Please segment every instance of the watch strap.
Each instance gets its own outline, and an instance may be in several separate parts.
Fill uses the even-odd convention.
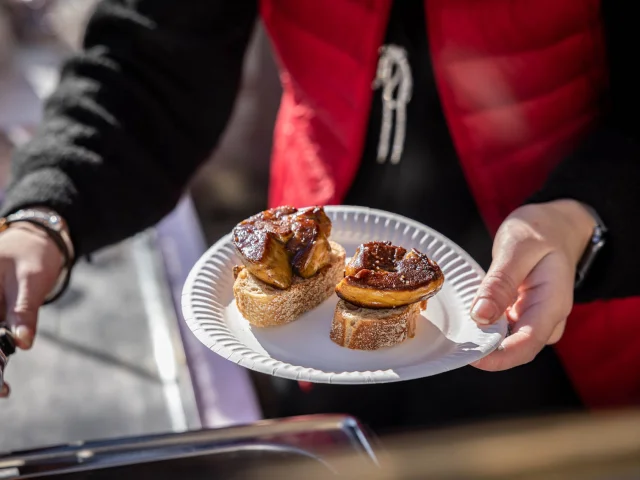
[[[599,252],[604,246],[606,242],[606,238],[607,228],[601,218],[593,208],[587,205],[582,204],[585,209],[589,212],[596,223],[590,239],[576,268],[575,289],[579,288],[583,283],[589,272]]]

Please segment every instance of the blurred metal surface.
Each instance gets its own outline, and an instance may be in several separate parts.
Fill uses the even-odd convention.
[[[390,479],[505,479],[524,480],[561,479],[616,480],[640,478],[640,410],[597,414],[545,417],[516,421],[481,424],[456,428],[411,433],[384,438],[384,449],[351,417],[321,416],[262,422],[253,425],[224,429],[76,444],[0,456],[0,478],[47,478],[55,472],[103,472],[103,475],[64,475],[56,478],[72,480],[107,478],[164,478],[232,478],[224,474],[233,470],[237,478],[302,478],[306,480],[325,479],[333,473],[345,478]]]
[[[411,433],[384,438],[384,452],[378,454],[382,468],[368,471],[366,477],[360,475],[360,467],[349,452],[338,452],[326,458],[329,463],[344,472],[347,478],[388,479],[402,480],[406,479],[473,480],[550,480],[561,479],[616,480],[640,478],[640,410],[594,414],[534,418],[518,421],[479,424],[456,428]],[[307,480],[320,480],[322,476],[308,470],[304,465],[293,462],[286,465],[277,465],[263,471],[264,478],[303,478]]]
[[[185,460],[181,464],[191,471],[201,457],[207,457],[210,461],[202,465],[205,471],[194,471],[198,478],[206,478],[213,474],[220,478],[226,478],[215,458],[227,454],[233,454],[233,468],[236,474],[243,472],[241,478],[263,478],[261,471],[269,467],[274,459],[286,460],[285,465],[292,461],[303,462],[307,471],[318,471],[324,475],[341,473],[339,466],[325,460],[335,451],[350,454],[350,462],[363,472],[376,467],[377,459],[372,441],[355,419],[344,416],[314,416],[262,422],[251,425],[186,433],[110,440],[99,442],[82,442],[49,448],[9,454],[0,456],[0,478],[47,478],[65,473],[62,478],[90,478],[81,473],[95,472],[99,469],[111,469],[104,472],[104,478],[135,478],[135,475],[166,472],[179,460]]]

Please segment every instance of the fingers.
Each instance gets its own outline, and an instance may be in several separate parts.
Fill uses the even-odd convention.
[[[515,324],[511,335],[504,340],[499,348],[487,356],[472,365],[479,369],[489,371],[499,371],[508,369],[528,363],[533,360],[545,345],[545,341],[540,338],[539,333],[529,325]]]
[[[547,341],[547,345],[552,345],[556,343],[561,339],[565,329],[566,325],[566,319],[562,321],[556,326],[556,327],[550,337]]]
[[[5,398],[9,396],[10,394],[10,386],[6,383],[4,383],[0,389],[0,398]]]
[[[22,274],[19,279],[7,282],[5,288],[7,311],[7,322],[11,326],[17,346],[22,349],[28,350],[32,347],[36,331],[38,315],[38,310],[43,302],[42,294],[35,288],[32,276],[26,274]]]
[[[510,311],[510,315],[518,320],[512,325],[512,334],[503,341],[499,349],[472,365],[477,368],[490,371],[497,371],[504,370],[528,363],[547,345],[555,343],[561,338],[571,307],[571,302],[566,300],[570,293],[566,289],[553,282],[536,283],[536,285],[524,291],[518,301]],[[561,279],[566,275],[551,256],[542,261],[531,274],[535,280],[544,273],[550,277]]]
[[[512,335],[506,338],[498,349],[477,362],[473,363],[473,366],[479,369],[489,371],[501,371],[516,367],[531,362],[536,356],[545,346],[557,342],[563,333],[554,334],[549,341],[541,340],[545,333],[537,332],[534,328],[519,325],[515,325]],[[563,331],[566,321],[557,326]]]
[[[478,324],[485,325],[493,323],[499,319],[508,307],[514,303],[518,296],[518,290],[530,273],[548,252],[541,243],[534,240],[522,240],[523,233],[516,236],[510,232],[497,235],[494,247],[494,256],[491,266],[479,288],[471,310],[471,316]]]
[[[18,287],[18,292],[15,303],[11,312],[15,318],[14,325],[14,335],[18,346],[23,349],[29,349],[32,347],[36,331],[38,315],[38,310],[42,302],[37,296],[33,294],[33,290],[27,279],[20,279]]]

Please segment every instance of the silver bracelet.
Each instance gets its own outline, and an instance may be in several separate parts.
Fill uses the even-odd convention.
[[[51,303],[60,297],[66,289],[70,281],[71,269],[75,259],[75,250],[64,221],[60,215],[50,210],[42,208],[29,208],[20,210],[0,220],[0,231],[4,230],[12,224],[23,222],[29,223],[42,229],[54,242],[60,250],[64,259],[64,263],[57,281],[53,289],[45,299],[45,304]]]

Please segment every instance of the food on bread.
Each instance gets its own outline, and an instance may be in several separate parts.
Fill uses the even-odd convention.
[[[426,302],[420,302],[405,306],[392,309],[369,309],[356,306],[343,300],[338,300],[330,334],[331,340],[338,345],[352,349],[363,350],[374,350],[395,345],[402,342],[408,338],[414,338],[417,320],[426,306]]]
[[[340,245],[331,241],[331,262],[316,275],[308,279],[304,279],[296,275],[293,279],[292,284],[288,289],[282,290],[267,284],[251,274],[247,268],[240,266],[235,269],[236,278],[233,287],[234,294],[238,310],[253,326],[264,327],[283,325],[295,320],[304,313],[318,306],[334,293],[335,286],[344,275],[345,251]]]
[[[424,254],[414,249],[409,252],[404,248],[393,245],[389,242],[370,242],[359,246],[345,269],[345,276],[336,287],[336,293],[341,298],[336,307],[330,334],[331,340],[343,347],[361,350],[373,350],[398,344],[414,336],[417,318],[427,306],[427,300],[439,292],[444,282],[444,276],[438,265]]]
[[[302,278],[311,278],[321,269],[330,263],[330,257],[331,249],[327,235],[323,232],[319,223],[312,219],[307,217],[301,216],[294,221],[292,225],[292,230],[293,234],[286,244],[286,250],[291,256],[291,262],[294,272]]]
[[[294,320],[303,313],[317,306],[333,294],[336,285],[344,275],[345,251],[340,245],[329,240],[331,232],[331,222],[322,207],[314,207],[300,210],[286,206],[264,211],[241,222],[234,228],[232,241],[244,264],[234,268],[235,281],[233,289],[238,309],[249,322],[257,326],[270,326],[281,325]]]
[[[279,207],[259,213],[238,224],[233,230],[233,243],[240,255],[246,268],[255,276],[264,282],[276,288],[285,289],[291,286],[294,273],[304,278],[311,278],[321,269],[329,264],[331,249],[328,240],[331,230],[331,222],[321,206],[298,211],[292,207]]]
[[[404,248],[395,246],[388,242],[370,242],[359,246],[345,270],[345,278],[336,286],[336,292],[339,297],[352,304],[368,308],[391,308],[408,305],[428,299],[437,293],[443,285],[444,277],[438,265],[424,254],[414,249],[409,252]]]

